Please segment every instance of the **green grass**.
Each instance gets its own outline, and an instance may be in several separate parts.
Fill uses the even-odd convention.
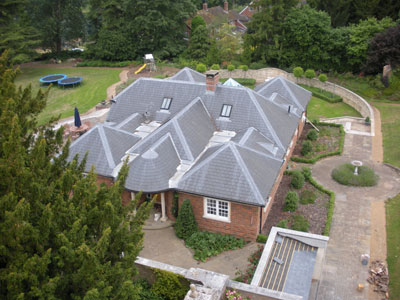
[[[51,74],[65,74],[69,76],[79,76],[83,77],[83,82],[79,87],[63,89],[53,85],[50,89],[47,105],[43,112],[39,115],[38,120],[39,124],[43,124],[51,118],[59,115],[63,118],[73,116],[75,105],[81,114],[86,112],[100,102],[106,99],[106,91],[108,87],[114,83],[119,81],[119,75],[122,70],[114,69],[84,68],[23,68],[15,81],[16,85],[25,87],[32,83],[32,92],[35,93],[41,88],[44,90],[46,87],[40,87],[39,80],[42,77]]]
[[[389,289],[390,295],[390,299],[400,299],[400,193],[395,197],[387,200],[386,205],[386,222],[387,244],[387,260],[389,271],[390,278]]]
[[[379,109],[381,116],[382,129],[384,153],[384,161],[393,165],[400,167],[400,109],[400,104],[395,106],[387,104],[374,104]]]
[[[337,103],[330,103],[321,99],[312,96],[307,108],[307,118],[312,121],[313,120],[318,120],[321,118],[329,118],[347,116],[361,117],[360,113],[352,107],[343,102]]]
[[[371,168],[364,166],[358,168],[358,175],[354,174],[355,167],[349,163],[340,165],[333,170],[331,175],[333,179],[339,183],[344,185],[355,186],[373,186],[377,184],[379,178]]]

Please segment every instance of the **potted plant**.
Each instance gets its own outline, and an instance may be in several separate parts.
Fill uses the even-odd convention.
[[[371,124],[370,119],[370,118],[368,115],[365,119],[365,125],[369,125],[368,126]]]

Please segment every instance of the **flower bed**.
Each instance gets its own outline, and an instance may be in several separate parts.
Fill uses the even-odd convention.
[[[258,245],[258,249],[254,252],[252,253],[248,259],[249,262],[248,267],[244,272],[240,271],[237,272],[236,275],[239,275],[233,280],[237,281],[250,284],[254,275],[256,269],[264,249],[264,245]]]

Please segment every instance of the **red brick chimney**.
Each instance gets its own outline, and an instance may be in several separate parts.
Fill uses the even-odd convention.
[[[203,10],[206,11],[208,10],[208,5],[207,0],[203,0]]]
[[[227,12],[229,11],[228,1],[225,0],[224,3],[224,11]]]
[[[219,72],[214,70],[211,70],[206,73],[206,90],[209,91],[214,92],[216,88],[219,81]]]

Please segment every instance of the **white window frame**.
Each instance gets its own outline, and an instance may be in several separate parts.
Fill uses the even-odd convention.
[[[214,198],[204,197],[204,202],[203,217],[209,219],[230,223],[231,211],[231,203],[228,201],[216,199]],[[219,214],[219,205],[220,201],[222,203],[227,203],[228,205],[228,215],[227,217],[221,216]],[[210,200],[215,201],[216,205],[216,214],[212,214],[207,212],[208,204],[208,200]]]
[[[159,109],[164,110],[169,110],[172,102],[172,98],[170,97],[164,97],[163,101],[161,105],[161,108]]]
[[[223,104],[220,115],[221,117],[230,118],[233,106],[229,104]]]

